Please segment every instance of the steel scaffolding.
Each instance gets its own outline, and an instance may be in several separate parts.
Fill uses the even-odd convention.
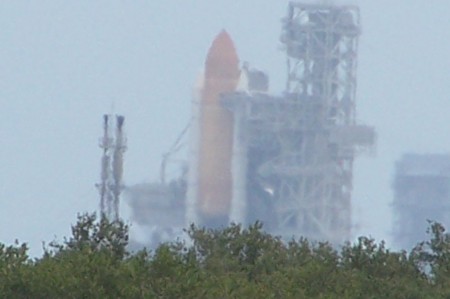
[[[290,3],[288,16],[284,21],[282,40],[286,48],[288,67],[287,90],[283,96],[275,97],[259,92],[224,94],[221,102],[234,113],[235,122],[240,125],[234,131],[243,140],[239,143],[247,148],[236,151],[247,153],[246,166],[241,165],[237,167],[246,167],[247,211],[246,221],[262,220],[270,231],[288,238],[301,235],[317,240],[328,240],[336,244],[349,239],[351,230],[351,200],[353,160],[357,151],[373,145],[375,136],[372,128],[355,124],[356,57],[359,30],[359,8],[352,6],[331,6]]]
[[[101,163],[101,172],[100,176],[101,182],[96,185],[100,194],[100,210],[102,217],[107,217],[112,220],[119,220],[119,210],[120,198],[123,187],[122,179],[123,173],[123,155],[126,150],[126,139],[123,132],[124,118],[123,116],[117,115],[115,119],[115,139],[111,133],[114,120],[111,115],[103,115],[103,135],[99,141],[99,145],[103,152]]]

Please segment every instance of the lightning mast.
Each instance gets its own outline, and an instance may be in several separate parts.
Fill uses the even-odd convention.
[[[100,210],[102,217],[106,217],[112,220],[119,220],[119,208],[121,192],[123,188],[122,178],[123,176],[123,154],[126,149],[126,139],[124,135],[123,128],[125,118],[120,115],[116,115],[115,119],[110,115],[103,115],[103,135],[100,139],[99,145],[103,152],[101,162],[100,183],[96,185],[100,194]],[[115,127],[115,139],[111,132],[113,131],[113,127]]]

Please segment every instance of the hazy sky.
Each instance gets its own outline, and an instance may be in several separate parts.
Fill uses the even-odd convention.
[[[285,15],[288,1],[273,0],[117,1],[43,1],[0,1],[0,169],[0,241],[10,243],[17,239],[30,243],[33,254],[40,253],[41,242],[67,236],[78,212],[93,211],[98,208],[98,194],[94,184],[99,181],[99,161],[101,152],[98,147],[103,113],[113,111],[125,115],[129,149],[125,156],[125,183],[132,184],[157,179],[161,154],[167,150],[189,119],[192,88],[201,69],[209,46],[216,34],[225,27],[235,41],[240,58],[269,73],[272,93],[283,92],[285,77],[285,55],[280,49],[281,18]],[[359,122],[375,126],[378,133],[378,144],[374,155],[357,159],[354,173],[354,212],[355,234],[367,234],[389,240],[392,221],[390,206],[392,199],[391,185],[394,163],[404,152],[433,153],[449,153],[450,67],[450,2],[417,0],[362,0],[350,2],[360,4],[362,21],[358,69],[357,115]]]

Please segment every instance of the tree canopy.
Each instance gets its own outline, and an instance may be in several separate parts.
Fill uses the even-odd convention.
[[[245,228],[240,225],[233,224],[223,229],[208,229],[192,226],[186,230],[189,240],[161,244],[153,252],[145,249],[132,253],[127,250],[129,227],[121,221],[111,222],[94,214],[82,214],[72,228],[72,235],[61,242],[52,242],[46,248],[42,257],[32,259],[27,255],[28,249],[26,244],[0,245],[0,298],[301,298],[450,298],[450,237],[440,223],[431,223],[429,228],[430,240],[420,243],[410,252],[388,250],[383,242],[377,243],[372,238],[360,237],[356,242],[334,247],[327,243],[315,243],[303,238],[286,242],[265,232],[261,223],[257,222]]]

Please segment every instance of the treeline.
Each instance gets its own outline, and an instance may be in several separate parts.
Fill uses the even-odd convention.
[[[288,243],[283,242],[278,238],[264,232],[259,222],[245,229],[235,224],[221,230],[206,230],[192,226],[187,231],[189,241],[161,244],[153,253],[145,250],[134,253],[127,252],[128,228],[122,221],[112,222],[97,218],[95,214],[78,216],[78,221],[72,228],[72,236],[60,243],[54,242],[49,244],[41,258],[29,259],[25,243],[11,246],[0,245],[0,298],[197,298],[410,298],[450,298],[450,237],[439,223],[430,223],[430,240],[419,244],[409,252],[397,252],[388,250],[383,242],[377,243],[369,238],[361,237],[353,244],[346,244],[337,249],[326,243],[310,243],[307,239],[294,240]]]

